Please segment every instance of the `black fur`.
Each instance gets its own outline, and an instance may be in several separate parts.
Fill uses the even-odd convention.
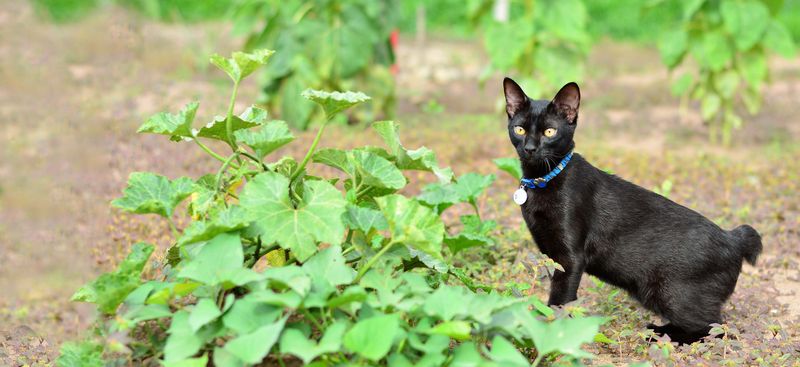
[[[750,226],[742,225],[731,231],[724,230],[700,214],[657,194],[594,167],[575,152],[568,166],[543,189],[527,189],[528,199],[521,207],[522,214],[538,248],[564,268],[552,277],[549,305],[561,305],[576,299],[581,276],[586,272],[627,291],[647,308],[669,320],[669,324],[654,328],[657,333],[667,333],[674,342],[690,343],[706,336],[712,323],[721,323],[721,307],[733,292],[744,260],[754,264],[762,248],[760,234]],[[573,136],[577,123],[581,92],[575,83],[566,84],[552,101],[530,100],[513,80],[506,78],[503,83],[507,104],[509,136],[519,155],[524,177],[533,178],[544,176],[574,147]],[[543,135],[547,128],[557,128],[556,134],[549,138]],[[516,126],[524,127],[526,133],[520,137],[513,131]]]

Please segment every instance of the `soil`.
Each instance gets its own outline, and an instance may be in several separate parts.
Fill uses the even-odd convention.
[[[80,285],[115,265],[133,242],[148,239],[164,248],[169,242],[169,229],[154,218],[131,217],[111,210],[108,203],[120,193],[129,172],[147,170],[175,177],[182,175],[196,177],[214,164],[194,148],[134,132],[146,116],[199,99],[202,104],[196,120],[207,121],[228,101],[228,81],[205,62],[211,52],[228,53],[240,44],[222,24],[168,25],[152,22],[115,8],[106,9],[78,23],[55,25],[36,18],[27,2],[1,2],[0,11],[0,249],[0,365],[44,365],[52,363],[62,342],[79,337],[95,317],[92,305],[72,303],[68,298]],[[797,194],[800,168],[800,103],[800,59],[772,60],[773,82],[766,88],[763,112],[746,119],[745,127],[737,131],[730,149],[707,145],[707,132],[694,107],[681,112],[679,101],[668,93],[669,77],[653,48],[602,41],[589,59],[590,71],[581,85],[583,100],[577,148],[594,163],[648,188],[670,179],[675,183],[671,198],[731,227],[746,219],[763,233],[765,252],[757,267],[746,267],[727,313],[735,324],[743,313],[739,308],[765,310],[775,323],[780,323],[793,341],[800,343],[796,321],[800,315],[800,198]],[[504,226],[518,229],[521,219],[508,198],[516,184],[492,165],[490,158],[513,156],[499,107],[501,75],[492,75],[481,89],[477,80],[486,61],[479,43],[435,38],[418,45],[410,36],[400,40],[398,82],[399,116],[406,146],[426,145],[438,153],[440,162],[458,172],[496,173],[499,179],[480,206]],[[322,145],[348,146],[379,141],[369,130],[344,126],[332,128]],[[240,88],[239,111],[259,96],[255,77]],[[311,133],[300,133],[298,143],[281,153],[299,156],[312,138]],[[600,348],[600,362],[617,363],[630,359],[631,352],[621,356]],[[422,112],[431,101],[443,107],[443,113]]]

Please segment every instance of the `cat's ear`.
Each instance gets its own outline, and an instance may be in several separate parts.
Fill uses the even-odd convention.
[[[506,111],[510,119],[519,112],[520,112],[527,102],[528,98],[520,86],[510,78],[506,77],[503,82],[506,104]]]
[[[558,112],[565,116],[569,123],[575,123],[577,119],[580,102],[580,90],[578,86],[575,82],[570,82],[563,86],[556,95],[553,100],[552,103]]]

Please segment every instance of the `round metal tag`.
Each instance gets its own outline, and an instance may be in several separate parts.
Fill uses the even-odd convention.
[[[526,191],[524,188],[520,188],[514,192],[513,196],[513,200],[516,204],[521,205],[523,205],[527,200],[528,196]]]

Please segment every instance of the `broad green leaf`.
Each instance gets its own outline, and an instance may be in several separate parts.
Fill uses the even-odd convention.
[[[313,162],[323,164],[340,170],[352,176],[355,175],[355,170],[347,151],[339,149],[327,148],[329,149],[321,149],[315,152],[312,157]]]
[[[387,355],[393,343],[395,336],[400,332],[399,317],[395,314],[379,315],[357,322],[352,329],[345,334],[343,342],[344,346],[351,351],[363,357],[376,362]]]
[[[428,205],[435,207],[440,214],[447,208],[452,205],[461,202],[468,202],[476,205],[478,198],[482,193],[495,179],[495,175],[482,175],[474,173],[468,173],[458,178],[455,182],[430,184],[424,188],[418,199]]]
[[[525,53],[535,35],[535,28],[533,23],[522,17],[520,17],[508,22],[501,22],[493,21],[488,25],[483,38],[485,48],[489,56],[492,66],[499,70],[508,70],[514,67]]]
[[[494,174],[482,175],[475,173],[468,173],[461,176],[456,180],[455,187],[456,192],[460,195],[460,201],[475,203],[484,190],[494,182],[495,178]]]
[[[211,211],[216,211],[219,206],[221,199],[217,194],[217,182],[215,174],[206,174],[197,179],[194,186],[194,192],[190,196],[190,201],[188,207],[188,211],[191,216],[195,218],[205,217],[206,215],[213,214]]]
[[[462,316],[466,315],[472,294],[467,292],[466,288],[443,285],[426,298],[423,306],[423,310],[426,315],[436,317],[444,321],[449,321],[458,316]],[[453,300],[459,300],[459,302],[453,302]]]
[[[701,114],[704,121],[708,121],[711,119],[719,112],[721,104],[721,100],[719,96],[712,93],[705,96],[702,101],[701,108]]]
[[[492,343],[492,348],[489,355],[493,361],[505,366],[522,366],[527,367],[531,365],[526,358],[519,352],[513,344],[503,337],[498,335],[493,338]],[[543,353],[540,349],[538,353]]]
[[[184,176],[172,181],[163,176],[147,172],[132,172],[129,177],[127,187],[123,190],[124,196],[111,201],[113,206],[128,212],[139,214],[157,214],[169,218],[171,217],[176,206],[193,192],[194,184],[191,179]]]
[[[367,299],[367,294],[365,290],[357,285],[347,287],[341,295],[330,298],[326,303],[326,306],[330,308],[337,308],[349,304],[358,302],[362,302]]]
[[[441,183],[450,182],[453,176],[452,170],[448,168],[443,168],[439,167],[434,152],[425,147],[421,147],[415,150],[407,150],[400,142],[398,125],[392,121],[382,121],[373,123],[373,127],[383,139],[385,143],[394,157],[396,166],[401,169],[406,170],[420,170],[433,172],[438,178]]]
[[[671,87],[671,93],[675,96],[681,96],[687,93],[690,89],[694,83],[694,79],[692,75],[688,73],[684,73],[678,78],[673,80]]]
[[[272,282],[274,287],[276,282],[279,284],[290,288],[302,296],[306,295],[310,289],[311,285],[311,280],[306,272],[301,267],[294,265],[287,266],[273,267],[266,269],[263,273],[263,278]]]
[[[378,210],[352,204],[348,204],[343,218],[345,223],[352,229],[358,229],[366,233],[370,232],[372,229],[383,230],[388,229],[388,224],[382,213]]]
[[[271,290],[271,289],[262,290],[251,293],[253,300],[266,304],[276,306],[283,308],[297,309],[304,300],[295,292],[290,290],[280,293]],[[308,299],[306,299],[305,306],[310,308],[312,306],[308,304]]]
[[[203,354],[201,357],[193,358],[189,358],[179,361],[164,362],[163,365],[165,367],[206,367],[208,363],[208,358],[207,354]]]
[[[361,150],[355,150],[350,152],[355,168],[362,183],[368,186],[391,189],[398,189],[403,188],[406,184],[406,180],[402,173],[395,165],[384,158],[370,152]]]
[[[253,364],[261,362],[267,355],[278,339],[288,317],[288,315],[277,322],[263,326],[248,334],[242,335],[230,340],[225,344],[224,349],[231,354],[242,360],[243,362]]]
[[[436,212],[440,214],[449,207],[457,203],[461,202],[461,195],[456,189],[454,184],[450,183],[433,183],[424,187],[422,193],[416,198],[419,200],[429,206],[435,208]]]
[[[587,10],[582,0],[560,0],[548,4],[540,10],[541,14],[540,19],[544,28],[553,34],[556,38],[572,44],[581,45],[589,43],[588,35],[586,31],[586,24],[588,17]],[[526,41],[525,45],[529,44]]]
[[[224,325],[230,329],[241,335],[250,333],[263,326],[274,323],[281,315],[282,309],[259,301],[254,297],[249,295],[235,301],[231,309],[226,312],[222,319]]]
[[[242,143],[253,149],[257,156],[262,159],[271,153],[294,140],[295,138],[290,131],[286,122],[282,121],[274,120],[263,125],[258,131],[247,130],[234,132],[237,141]]]
[[[303,271],[309,276],[312,282],[312,287],[317,290],[331,290],[337,286],[351,283],[355,277],[356,271],[345,263],[345,259],[342,255],[342,250],[340,245],[333,245],[319,252],[307,260],[302,266]]]
[[[134,325],[144,321],[168,317],[172,316],[172,313],[168,306],[159,304],[153,304],[149,305],[141,305],[130,307],[127,313],[122,318],[128,321],[129,324]]]
[[[193,356],[198,352],[205,343],[205,333],[199,333],[192,329],[189,323],[189,313],[186,311],[179,311],[174,314],[168,332],[169,335],[164,346],[164,362],[180,361]]]
[[[742,77],[750,87],[760,88],[763,83],[766,79],[768,74],[768,67],[764,50],[756,49],[741,54],[737,65]]]
[[[323,109],[328,119],[345,110],[353,106],[370,100],[371,98],[365,94],[360,92],[353,92],[349,91],[343,92],[331,92],[307,89],[300,94],[305,98],[319,104]]]
[[[447,273],[451,267],[443,259],[439,257],[435,257],[420,251],[410,246],[408,249],[409,254],[412,258],[416,258],[423,264],[430,269],[435,270],[440,273]]]
[[[776,52],[780,55],[786,58],[794,57],[796,49],[791,33],[788,30],[782,23],[774,19],[769,25],[763,39],[764,46]]]
[[[687,0],[681,2],[682,7],[683,11],[683,20],[686,21],[690,20],[699,10],[705,4],[706,0]]]
[[[444,242],[454,255],[461,251],[469,248],[489,245],[493,243],[491,238],[481,235],[470,233],[460,233],[455,236],[449,236],[444,239]]]
[[[280,174],[286,177],[291,177],[292,173],[298,168],[299,164],[293,157],[289,156],[285,156],[275,162],[267,164],[269,170]]]
[[[220,234],[230,232],[244,228],[251,222],[251,218],[247,214],[245,210],[238,206],[231,206],[221,211],[207,221],[195,221],[188,227],[184,230],[183,234],[178,241],[178,245],[184,245],[197,242],[209,240]]]
[[[340,320],[327,327],[321,340],[317,343],[312,340],[307,339],[305,335],[300,330],[294,329],[288,329],[284,331],[279,344],[281,353],[294,355],[302,360],[304,364],[308,364],[320,355],[337,352],[341,347],[342,339],[348,326],[346,321]]]
[[[150,133],[166,135],[170,136],[170,140],[179,141],[193,136],[192,131],[192,125],[199,103],[195,102],[191,102],[184,107],[178,114],[173,114],[165,112],[159,113],[149,118],[141,125],[137,131],[139,133]]]
[[[684,30],[679,27],[675,29],[667,31],[662,35],[658,44],[662,62],[670,69],[672,69],[679,65],[683,59],[688,47],[688,36],[685,30]]]
[[[219,55],[215,54],[210,57],[210,62],[218,67],[222,70],[236,83],[240,82],[243,79],[254,72],[258,67],[265,64],[275,51],[264,49],[258,49],[249,53],[241,52],[234,52],[231,58],[225,58]]]
[[[735,43],[738,50],[743,51],[749,49],[759,41],[770,23],[770,17],[769,10],[764,4],[757,0],[741,0],[737,1],[722,1],[719,5],[720,12],[726,29],[733,37]]]
[[[233,115],[231,119],[231,130],[234,135],[238,137],[237,133],[240,133],[240,130],[247,129],[261,125],[267,117],[266,111],[255,106],[251,106],[243,113],[239,116]],[[219,140],[227,142],[231,140],[227,133],[226,121],[226,117],[222,116],[216,116],[213,121],[201,128],[195,135],[201,137]]]
[[[726,99],[732,98],[737,89],[739,85],[740,79],[739,74],[734,70],[726,70],[721,73],[717,74],[714,79],[714,83],[715,89],[719,92],[720,96]]]
[[[472,329],[470,323],[466,321],[447,321],[439,324],[427,331],[427,333],[444,335],[456,340],[462,341],[470,339]]]
[[[219,347],[215,347],[213,353],[213,362],[215,367],[244,367],[247,365],[238,358],[223,348]]]
[[[593,342],[597,343],[612,344],[617,344],[617,342],[609,338],[604,334],[600,332],[599,332],[593,337]]]
[[[262,239],[265,243],[277,242],[282,248],[290,249],[298,260],[303,262],[316,252],[318,242],[325,242],[334,245],[342,243],[345,229],[341,218],[345,208],[345,201],[340,192],[332,185],[324,181],[303,181],[303,200],[298,203],[296,209],[289,196],[289,178],[276,173],[266,172],[255,176],[243,190],[240,196],[240,204],[255,220],[255,224],[259,226]]]
[[[193,331],[197,331],[203,326],[214,320],[222,314],[215,302],[209,298],[201,298],[191,311],[188,319],[189,325]]]
[[[453,354],[453,360],[450,366],[453,367],[487,367],[494,366],[494,364],[484,359],[478,351],[474,342],[465,342],[456,347]]]
[[[102,367],[106,365],[106,361],[102,358],[103,350],[103,345],[85,341],[80,343],[72,342],[67,342],[62,345],[60,349],[60,354],[55,363],[57,367]]]
[[[368,186],[396,190],[406,186],[406,181],[400,170],[390,161],[368,150],[357,150],[345,151],[337,149],[324,149],[315,153],[313,157],[314,162],[324,164],[338,169],[346,173],[362,184]]]
[[[548,323],[540,321],[532,317],[525,317],[522,326],[525,332],[533,341],[538,352],[544,355],[557,352],[578,358],[591,357],[590,354],[580,349],[581,345],[592,342],[599,329],[599,326],[604,323],[604,318],[594,317],[568,318],[558,319]]]
[[[719,71],[727,65],[733,57],[733,49],[729,39],[719,31],[710,31],[704,33],[700,41],[692,44],[691,51],[693,57],[703,66],[715,71]]]
[[[515,180],[520,180],[522,176],[522,171],[519,159],[515,158],[498,158],[493,160],[494,164],[500,169],[505,172],[511,175]]]
[[[140,242],[133,245],[129,253],[115,271],[103,274],[93,281],[81,287],[72,297],[72,301],[77,301],[95,303],[100,311],[107,314],[111,314],[115,312],[120,303],[134,290],[139,286],[140,282],[141,273],[146,263],[154,249],[153,245]]]
[[[439,216],[430,209],[422,205],[418,201],[399,195],[389,195],[375,199],[388,223],[393,242],[401,243],[432,256],[437,259],[442,260],[441,247],[444,232],[444,226]]]
[[[238,234],[223,233],[218,235],[203,245],[195,257],[187,261],[185,265],[178,273],[179,278],[191,279],[212,286],[223,285],[227,287],[231,284],[241,285],[258,278],[257,274],[247,268],[243,268],[244,257],[240,238]]]

